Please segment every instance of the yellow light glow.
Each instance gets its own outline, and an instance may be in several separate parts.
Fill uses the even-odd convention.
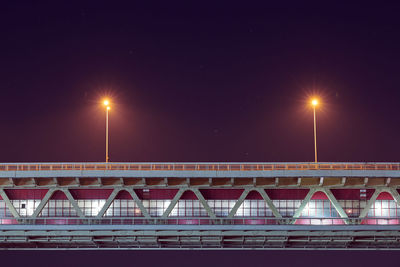
[[[110,110],[110,106],[107,106],[107,110]]]
[[[314,107],[318,105],[319,103],[317,99],[312,99],[311,103]]]
[[[108,106],[110,104],[109,100],[104,100],[103,104],[106,106]]]

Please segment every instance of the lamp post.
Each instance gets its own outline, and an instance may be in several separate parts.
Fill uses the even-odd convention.
[[[106,106],[106,163],[108,163],[109,159],[108,153],[109,139],[108,127],[109,123],[109,115],[110,105],[109,107],[110,102],[108,100],[104,100],[103,104]]]
[[[314,145],[315,159],[315,163],[317,163],[317,147],[316,130],[316,105],[317,107],[319,103],[317,99],[312,99],[311,103],[313,107],[313,111],[314,125]]]

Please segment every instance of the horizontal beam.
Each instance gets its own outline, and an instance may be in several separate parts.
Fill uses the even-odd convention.
[[[390,184],[386,185],[384,178],[369,178],[368,185],[364,183],[365,178],[349,177],[351,178],[331,177],[325,177],[321,186],[320,184],[320,178],[306,177],[301,178],[287,177],[260,177],[256,178],[236,177],[229,178],[217,177],[207,178],[201,177],[181,178],[167,177],[162,178],[148,177],[127,177],[123,178],[105,177],[100,178],[82,177],[77,177],[73,178],[69,177],[48,178],[44,177],[35,178],[36,186],[30,183],[18,182],[20,179],[24,180],[29,178],[0,178],[0,188],[8,189],[9,188],[47,188],[57,187],[64,188],[160,188],[239,188],[244,189],[249,187],[260,188],[308,188],[319,187],[335,189],[338,188],[372,189],[384,186],[394,188],[400,188],[400,178],[390,178]],[[52,181],[57,180],[57,185]],[[9,183],[11,179],[14,183]],[[225,182],[229,179],[229,183]]]
[[[22,234],[33,235],[61,235],[61,233],[73,232],[77,235],[102,235],[108,232],[112,232],[118,235],[125,235],[129,233],[139,235],[154,235],[158,234],[167,235],[172,231],[186,231],[205,235],[210,234],[223,233],[229,235],[233,235],[241,230],[241,233],[251,235],[258,232],[264,235],[291,234],[300,235],[305,233],[317,236],[325,233],[329,233],[333,236],[349,235],[356,236],[375,235],[384,236],[389,234],[393,236],[400,236],[400,232],[397,225],[0,225],[0,235]]]
[[[106,177],[113,178],[117,177],[126,178],[139,178],[143,177],[152,178],[163,178],[167,177],[176,178],[259,178],[290,177],[345,177],[350,178],[352,177],[363,178],[362,184],[364,184],[364,178],[379,178],[383,177],[400,178],[400,170],[273,170],[265,171],[259,170],[237,171],[214,171],[216,170],[204,171],[199,170],[197,171],[166,171],[148,170],[150,171],[122,170],[62,170],[56,171],[46,170],[44,171],[0,171],[0,178],[51,178],[55,177],[59,178],[64,177],[72,177],[91,178],[95,177],[106,178]]]

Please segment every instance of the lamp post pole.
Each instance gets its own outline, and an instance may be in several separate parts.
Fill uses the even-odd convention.
[[[106,157],[105,162],[108,163],[109,161],[108,151],[109,151],[109,119],[110,101],[106,99],[103,103],[106,108]]]
[[[316,128],[316,105],[314,105],[313,108],[314,125],[314,141],[315,163],[317,163],[317,145]]]
[[[109,122],[109,111],[110,107],[108,106],[106,109],[106,163],[108,163],[109,159],[108,153],[109,147],[108,149],[109,145],[109,132],[108,128]]]

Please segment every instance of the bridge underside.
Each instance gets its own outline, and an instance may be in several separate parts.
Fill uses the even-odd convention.
[[[4,230],[0,232],[0,244],[3,249],[313,249],[400,249],[400,236],[398,228],[389,227],[369,228],[329,227],[270,227],[254,229],[244,227],[240,230],[228,227],[192,227],[188,229],[173,227],[162,227],[153,226],[151,230],[124,226],[103,227],[91,226],[89,231],[86,226],[73,229],[46,227],[39,230],[26,227],[22,229]]]

